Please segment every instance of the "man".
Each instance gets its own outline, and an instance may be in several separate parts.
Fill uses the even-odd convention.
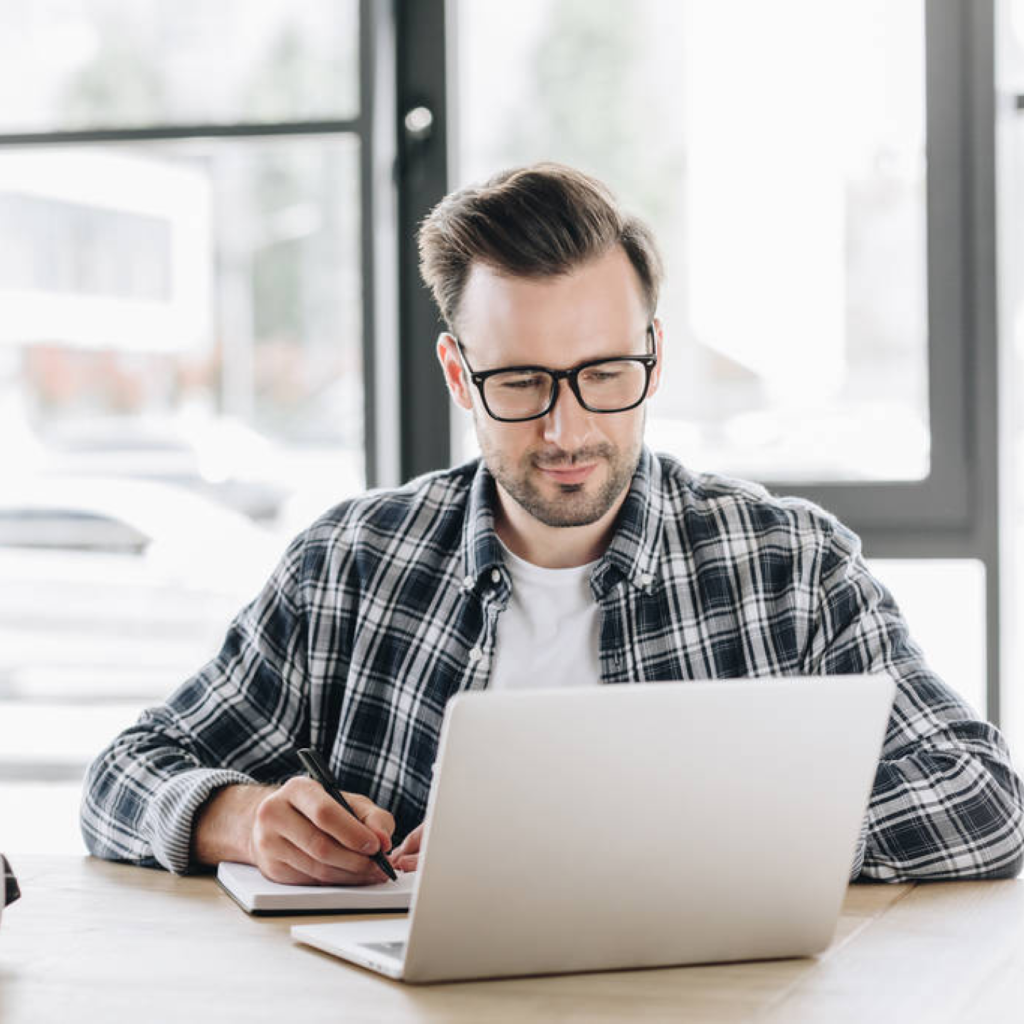
[[[88,847],[97,855],[187,871],[225,859],[256,863],[268,877],[287,882],[362,883],[381,879],[369,856],[383,848],[398,868],[414,869],[445,703],[459,690],[537,685],[590,685],[678,679],[887,672],[899,688],[852,874],[882,879],[1013,876],[1020,870],[1024,848],[1024,794],[1002,738],[927,669],[889,595],[864,567],[857,539],[828,514],[801,500],[775,498],[756,485],[696,473],[643,448],[644,401],[659,388],[664,338],[656,312],[661,267],[647,227],[622,214],[603,185],[569,168],[540,164],[448,196],[425,221],[420,236],[422,270],[447,324],[436,350],[453,401],[473,415],[483,460],[344,502],[295,539],[258,598],[238,615],[217,658],[104,750],[89,771],[81,820]],[[325,751],[357,812],[350,816],[300,773],[294,750],[309,744]],[[648,847],[650,823],[628,821],[622,827],[636,829],[638,852]]]

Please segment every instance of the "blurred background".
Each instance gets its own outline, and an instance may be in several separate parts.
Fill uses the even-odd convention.
[[[444,192],[524,161],[559,159],[597,174],[656,228],[669,271],[660,311],[667,335],[666,379],[649,411],[648,442],[692,466],[751,478],[822,502],[862,534],[871,564],[891,587],[936,670],[1024,750],[1023,654],[1015,630],[1024,506],[1020,397],[1023,386],[1024,0],[518,0],[221,0],[36,0],[0,9],[0,849],[78,852],[77,805],[84,766],[113,735],[213,656],[230,617],[254,594],[290,537],[338,500],[476,455],[470,422],[450,407],[432,357],[437,318],[415,272],[414,226]]]

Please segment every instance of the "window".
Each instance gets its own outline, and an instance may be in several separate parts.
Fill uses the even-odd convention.
[[[618,0],[527,0],[508,8],[483,0],[225,0],[221,4],[42,0],[0,13],[0,468],[11,503],[0,510],[0,536],[37,540],[0,545],[0,817],[15,850],[28,822],[55,822],[46,847],[79,849],[75,816],[81,770],[101,744],[213,654],[228,618],[255,590],[289,533],[364,484],[391,483],[449,462],[446,395],[431,351],[438,319],[416,274],[415,225],[448,188],[511,163],[554,157],[591,169],[657,225],[670,269],[662,310],[671,339],[669,385],[651,408],[652,441],[694,465],[750,475],[819,500],[859,531],[880,567],[924,642],[943,619],[926,611],[929,598],[966,610],[955,625],[972,633],[940,654],[973,701],[987,686],[988,714],[1000,716],[999,400],[993,287],[992,2],[920,0],[903,4],[640,0],[625,16]],[[1020,0],[999,0],[1005,28],[1018,20]],[[1020,150],[1018,116],[1003,155]]]
[[[499,167],[552,158],[591,170],[611,184],[624,202],[656,226],[669,270],[660,308],[668,336],[666,384],[651,404],[648,437],[653,446],[678,453],[694,466],[770,480],[825,482],[924,479],[930,468],[927,343],[924,4],[783,2],[642,0],[623,18],[620,3],[532,0],[508,8],[466,0],[459,4],[458,181],[478,181]]]
[[[993,284],[992,6],[948,0],[852,3],[641,0],[625,16],[615,0],[527,0],[512,7],[460,0],[453,5],[457,82],[451,87],[455,184],[477,180],[499,168],[542,159],[562,160],[597,174],[657,229],[668,271],[660,307],[668,338],[664,382],[649,411],[648,441],[693,466],[759,479],[777,491],[801,493],[833,511],[860,533],[871,558],[919,560],[887,571],[913,604],[912,627],[922,638],[948,632],[951,593],[964,654],[957,659],[946,646],[938,659],[976,706],[999,719],[1000,548],[998,522],[998,398]],[[456,456],[477,450],[470,422],[456,414],[452,434]]]
[[[8,842],[16,848],[28,823],[17,810],[38,799],[62,806],[59,848],[79,848],[75,810],[79,780],[88,760],[145,706],[163,697],[215,653],[230,619],[263,582],[290,536],[335,502],[364,489],[373,467],[371,337],[373,271],[368,217],[378,184],[367,171],[374,96],[359,0],[229,0],[220,4],[45,0],[0,14],[0,347],[0,469],[6,482],[0,508],[0,812]]]

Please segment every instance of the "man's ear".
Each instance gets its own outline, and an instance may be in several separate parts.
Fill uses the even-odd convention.
[[[454,337],[445,331],[438,336],[436,347],[436,353],[444,375],[445,382],[453,401],[460,407],[467,410],[472,410],[471,385]]]
[[[648,397],[653,396],[660,385],[664,362],[663,326],[659,318],[654,318],[652,322],[655,338],[655,351],[658,357],[658,361],[652,372],[650,384],[648,391]]]

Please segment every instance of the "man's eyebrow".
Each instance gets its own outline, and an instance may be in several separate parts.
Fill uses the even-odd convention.
[[[520,361],[508,361],[496,364],[492,369],[518,368],[543,369],[571,369],[582,364],[610,359],[645,356],[655,354],[656,348],[656,335],[655,333],[653,348],[651,344],[651,337],[653,333],[653,322],[646,324],[643,330],[642,351],[629,351],[634,341],[628,341],[614,351],[589,356],[563,367],[557,367],[540,362]],[[464,340],[462,336],[449,332],[464,356],[471,360],[475,358],[471,348]],[[490,372],[474,365],[473,371]]]

